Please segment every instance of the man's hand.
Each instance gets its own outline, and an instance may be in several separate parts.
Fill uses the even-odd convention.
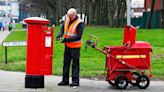
[[[57,42],[58,41],[62,40],[62,37],[56,37]]]
[[[65,42],[65,38],[60,37],[56,37],[57,42],[58,41],[62,41],[60,42],[63,43]]]
[[[64,43],[65,42],[65,38],[63,39],[62,39],[61,43]]]

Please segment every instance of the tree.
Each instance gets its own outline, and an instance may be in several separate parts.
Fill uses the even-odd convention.
[[[115,7],[116,1],[117,0],[108,0],[108,18],[109,26],[111,27],[115,25],[115,19],[114,21],[115,18],[116,6]]]
[[[111,27],[116,26],[118,27],[123,25],[124,23],[124,18],[126,6],[125,4],[126,0],[23,0],[24,4],[26,8],[25,10],[31,14],[31,16],[38,16],[45,15],[46,19],[47,18],[53,17],[55,20],[55,24],[59,24],[59,20],[62,16],[66,14],[67,10],[72,7],[76,8],[79,14],[84,14],[87,16],[88,24],[91,25],[107,25]],[[85,19],[84,21],[86,21]]]
[[[163,28],[164,28],[164,0],[161,0],[162,5],[163,3],[161,11],[161,16],[160,27]]]
[[[155,0],[152,0],[152,2],[150,14],[147,20],[146,28],[149,28],[147,29],[151,28],[151,20],[154,8]]]
[[[89,24],[92,25],[94,23],[92,22],[96,19],[93,18],[95,18],[94,14],[95,16],[95,10],[94,12],[95,6],[95,2],[96,4],[95,0],[88,0],[88,12],[87,16],[88,14]]]

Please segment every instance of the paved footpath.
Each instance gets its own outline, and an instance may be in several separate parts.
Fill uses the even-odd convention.
[[[3,41],[10,33],[9,31],[0,31],[0,45],[1,45]]]
[[[120,90],[116,89],[108,84],[108,83],[104,81],[100,81],[85,79],[81,78],[80,87],[76,88],[77,89],[67,86],[61,87],[57,86],[57,83],[61,81],[61,77],[57,76],[46,76],[45,79],[45,88],[35,89],[24,88],[24,83],[25,73],[21,72],[14,72],[4,71],[0,70],[0,92],[164,92],[164,81],[151,81],[150,86],[146,89],[139,89],[136,87],[129,86],[126,90]]]

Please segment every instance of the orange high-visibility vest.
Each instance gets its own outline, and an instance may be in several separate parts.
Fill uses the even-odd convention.
[[[72,38],[73,36],[77,36],[77,28],[78,24],[82,22],[83,21],[79,18],[77,19],[69,26],[70,21],[68,17],[67,17],[65,22],[64,31],[64,38]],[[80,40],[72,42],[67,42],[65,43],[67,47],[72,48],[79,48],[83,45],[82,44],[81,38]]]

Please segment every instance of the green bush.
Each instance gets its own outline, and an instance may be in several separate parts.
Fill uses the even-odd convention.
[[[16,29],[22,29],[23,27],[22,23],[16,23],[15,26]]]

